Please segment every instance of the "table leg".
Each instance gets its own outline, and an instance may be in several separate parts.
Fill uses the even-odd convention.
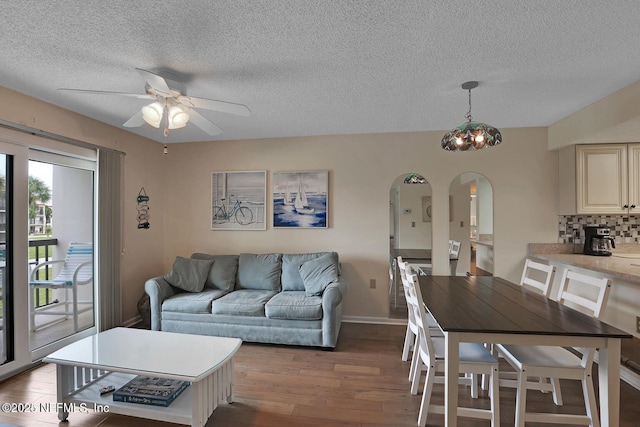
[[[601,427],[615,427],[619,425],[620,397],[620,362],[621,344],[620,339],[610,338],[607,341],[606,348],[599,348],[598,370],[599,380],[600,411]]]
[[[72,388],[74,368],[66,365],[56,364],[56,372],[57,402],[61,404],[58,414],[58,419],[61,421],[66,421],[70,412],[64,410],[68,401],[68,396],[70,393]]]
[[[458,393],[459,359],[459,334],[445,331],[445,420],[445,427],[456,427],[457,423]]]

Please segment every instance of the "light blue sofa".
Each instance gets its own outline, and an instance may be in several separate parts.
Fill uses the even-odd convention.
[[[342,319],[343,301],[349,287],[341,275],[338,254],[334,252],[286,254],[273,253],[265,254],[215,255],[196,253],[191,256],[191,260],[213,260],[202,291],[188,292],[171,285],[168,281],[169,275],[152,278],[145,283],[145,291],[150,296],[151,319],[151,329],[174,332],[239,338],[245,341],[254,342],[321,347],[325,349],[332,349],[336,347]]]

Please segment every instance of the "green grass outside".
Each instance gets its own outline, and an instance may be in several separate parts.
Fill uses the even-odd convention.
[[[38,292],[39,296],[39,301],[41,305],[44,305],[45,303],[49,303],[51,299],[47,300],[47,290],[45,289],[37,289],[36,291]],[[0,298],[0,317],[4,317],[4,310],[3,299]],[[34,295],[34,302],[35,300],[35,293]]]

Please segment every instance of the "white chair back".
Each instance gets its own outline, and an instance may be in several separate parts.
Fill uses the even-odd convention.
[[[569,269],[565,269],[563,275],[558,295],[558,301],[563,304],[569,302],[583,308],[590,315],[599,320],[606,306],[611,286],[611,280],[603,277],[599,278],[578,273]],[[580,287],[575,286],[575,282],[580,282]],[[582,291],[579,293],[574,292],[578,289]]]
[[[410,274],[407,276],[408,282],[408,294],[409,292],[408,305],[412,311],[413,309],[415,321],[418,327],[419,335],[418,344],[419,342],[419,350],[422,354],[423,360],[429,360],[431,365],[435,363],[435,353],[428,323],[428,318],[420,289],[418,285],[418,277],[414,274]]]
[[[459,252],[461,247],[461,242],[457,241],[453,241],[450,247],[450,249],[449,254],[451,258],[456,258],[459,256]]]
[[[548,298],[550,294],[551,288],[550,284],[553,276],[554,268],[555,267],[537,262],[530,259],[526,259],[520,283],[523,286],[533,288],[541,292],[544,296]]]
[[[66,281],[80,285],[90,283],[93,278],[93,247],[91,243],[70,242],[68,250],[63,265],[60,271],[56,276],[55,281]]]

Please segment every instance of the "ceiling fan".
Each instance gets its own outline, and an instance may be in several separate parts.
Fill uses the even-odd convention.
[[[219,134],[223,131],[217,126],[199,113],[194,109],[204,109],[247,117],[252,113],[246,105],[190,96],[187,97],[185,89],[178,89],[180,85],[172,81],[171,87],[164,77],[151,71],[135,68],[146,82],[144,94],[138,94],[106,91],[60,88],[59,90],[79,93],[112,95],[154,100],[151,104],[143,106],[141,110],[123,124],[124,127],[139,127],[146,123],[156,128],[164,127],[164,136],[168,136],[169,130],[183,128],[189,121],[212,137]]]

